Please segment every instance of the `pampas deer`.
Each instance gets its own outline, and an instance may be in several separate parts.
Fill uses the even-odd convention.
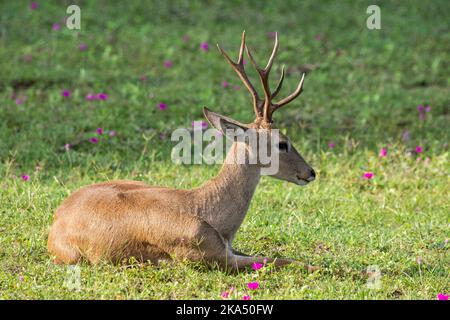
[[[250,203],[261,176],[262,164],[237,163],[237,148],[244,142],[236,140],[232,145],[218,176],[199,187],[189,190],[181,190],[150,186],[142,182],[134,181],[114,181],[95,184],[83,188],[70,195],[59,207],[56,211],[48,240],[48,249],[55,257],[55,263],[74,264],[84,259],[94,263],[104,260],[109,261],[120,261],[133,257],[141,261],[150,261],[154,263],[164,260],[185,259],[219,265],[222,268],[234,270],[246,268],[256,262],[266,262],[281,266],[294,261],[287,259],[274,259],[261,256],[248,256],[232,250],[232,240],[245,217]],[[262,70],[255,62],[246,44],[244,31],[237,62],[235,62],[218,46],[219,50],[250,92],[256,117],[253,123],[244,124],[204,108],[204,115],[213,126],[225,135],[231,129],[254,130],[258,133],[270,134],[276,128],[272,119],[273,112],[286,105],[300,95],[305,77],[304,73],[295,91],[287,97],[276,102],[273,101],[279,92],[284,78],[284,68],[275,90],[271,92],[269,88],[269,75],[278,47],[278,36],[276,36],[273,50],[266,67]],[[315,179],[315,172],[305,161],[286,136],[280,134],[279,142],[276,147],[279,154],[279,170],[273,177],[300,185],[305,185]],[[263,88],[264,98],[260,97],[245,72],[243,61],[244,50],[256,69]],[[253,152],[244,145],[244,150],[249,153]]]

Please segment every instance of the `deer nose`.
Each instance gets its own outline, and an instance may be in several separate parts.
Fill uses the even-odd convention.
[[[310,171],[310,175],[308,179],[306,180],[310,182],[314,180],[315,180],[316,174],[314,170],[314,169],[311,168]]]

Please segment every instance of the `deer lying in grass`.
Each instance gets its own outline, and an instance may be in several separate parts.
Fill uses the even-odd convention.
[[[248,256],[232,250],[232,241],[246,214],[251,200],[261,175],[262,164],[237,163],[237,153],[238,145],[246,142],[234,141],[223,166],[217,177],[192,190],[179,190],[152,186],[136,181],[115,181],[100,183],[85,187],[70,195],[59,207],[56,211],[48,240],[48,249],[55,257],[55,263],[74,264],[84,258],[94,264],[102,260],[119,261],[133,257],[140,261],[149,261],[156,263],[162,260],[185,259],[215,264],[226,269],[236,270],[245,268],[256,262],[267,262],[280,266],[294,261],[286,259],[275,259],[258,256]],[[264,70],[258,67],[245,43],[244,31],[237,63],[233,62],[225,52],[218,46],[221,53],[237,74],[251,94],[256,117],[253,123],[245,124],[204,109],[205,116],[214,127],[226,135],[228,129],[254,129],[258,133],[270,134],[275,127],[271,117],[275,111],[293,100],[301,93],[305,75],[303,74],[296,90],[289,96],[277,102],[273,102],[281,87],[284,77],[284,68],[275,91],[270,92],[268,81],[269,75],[278,47],[278,35],[268,63]],[[293,146],[287,137],[281,134],[277,146],[279,154],[279,170],[273,177],[300,185],[304,185],[315,179],[315,173]],[[243,62],[244,49],[257,71],[264,90],[264,98],[261,99],[245,72]],[[243,148],[249,152],[253,152],[247,148]]]

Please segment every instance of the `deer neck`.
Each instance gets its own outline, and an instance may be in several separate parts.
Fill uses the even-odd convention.
[[[201,193],[201,203],[200,207],[197,211],[199,215],[212,226],[227,240],[232,241],[235,234],[244,219],[249,207],[252,198],[260,179],[260,168],[255,164],[250,164],[246,163],[242,164],[238,161],[237,150],[237,143],[234,143],[230,149],[223,165],[217,177],[209,181],[199,188]]]

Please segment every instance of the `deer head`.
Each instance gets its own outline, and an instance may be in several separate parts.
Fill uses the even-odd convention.
[[[271,55],[265,68],[261,69],[255,61],[248,47],[245,43],[245,30],[242,35],[242,39],[238,59],[235,63],[222,48],[218,45],[219,50],[226,60],[232,67],[242,81],[252,97],[253,108],[255,113],[255,119],[253,123],[245,124],[225,116],[213,112],[204,107],[204,113],[210,124],[227,136],[227,131],[241,129],[241,132],[245,132],[250,129],[254,130],[257,134],[263,134],[269,137],[269,141],[276,130],[279,137],[278,142],[274,147],[277,149],[270,152],[277,152],[279,156],[279,170],[271,176],[283,180],[295,183],[299,185],[305,185],[315,179],[315,172],[306,162],[290,141],[289,138],[278,131],[274,123],[272,116],[275,111],[292,101],[299,96],[302,91],[305,75],[303,74],[295,91],[288,96],[276,102],[274,100],[280,91],[285,75],[283,66],[281,76],[274,91],[271,92],[269,86],[269,75],[279,46],[278,39],[278,34],[275,35],[275,44]],[[255,68],[259,76],[263,88],[264,98],[260,97],[246,74],[243,61],[244,51],[245,50],[252,64]],[[269,143],[267,147],[273,149],[273,145]]]

